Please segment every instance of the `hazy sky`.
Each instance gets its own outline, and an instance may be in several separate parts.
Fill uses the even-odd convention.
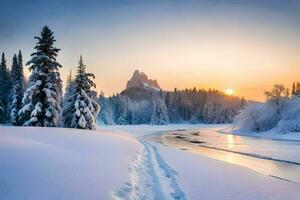
[[[57,60],[63,65],[62,76],[65,79],[70,68],[75,71],[80,54],[82,54],[88,70],[96,75],[97,91],[103,90],[107,95],[122,91],[131,75],[135,69],[140,69],[150,76],[157,79],[163,89],[172,90],[176,87],[181,88],[191,87],[224,89],[233,88],[236,94],[247,98],[259,100],[263,100],[263,91],[275,83],[282,83],[290,87],[291,83],[300,79],[300,0],[294,0],[123,0],[116,1],[112,0],[101,1],[92,0],[2,0],[0,16],[0,51],[5,51],[9,63],[14,52],[21,48],[24,54],[24,61],[28,60],[35,44],[33,37],[38,35],[43,25],[49,25],[54,32],[57,40],[56,46],[62,49]]]

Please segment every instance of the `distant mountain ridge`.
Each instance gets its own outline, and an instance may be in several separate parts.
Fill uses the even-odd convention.
[[[135,70],[131,78],[127,83],[125,91],[126,90],[133,88],[151,89],[158,91],[162,89],[161,88],[158,83],[157,80],[149,79],[147,75],[143,72],[138,71],[140,70]]]

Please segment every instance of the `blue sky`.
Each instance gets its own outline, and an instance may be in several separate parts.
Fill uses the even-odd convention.
[[[62,49],[58,59],[63,65],[62,76],[65,77],[70,68],[75,69],[81,53],[89,70],[95,73],[97,79],[98,91],[102,90],[108,95],[122,90],[134,69],[141,69],[151,76],[158,79],[164,89],[191,87],[195,86],[207,88],[212,87],[220,89],[233,88],[240,95],[256,99],[261,99],[263,90],[268,88],[273,83],[278,82],[289,84],[298,78],[294,75],[300,73],[299,64],[300,44],[299,40],[300,30],[300,1],[296,0],[158,0],[109,0],[105,1],[87,0],[83,1],[75,0],[2,0],[0,16],[0,51],[5,51],[9,64],[13,53],[22,48],[24,55],[24,61],[28,60],[35,43],[33,37],[38,35],[43,25],[47,24],[54,31],[57,41],[56,46]],[[255,96],[254,92],[260,95]]]

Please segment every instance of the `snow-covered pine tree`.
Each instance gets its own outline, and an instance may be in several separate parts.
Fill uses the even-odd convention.
[[[121,95],[119,99],[119,108],[120,108],[118,112],[119,112],[119,115],[116,121],[118,125],[124,125],[131,124],[132,118],[131,107],[131,103],[129,97],[125,95]]]
[[[8,112],[9,94],[8,90],[9,91],[11,87],[10,76],[9,70],[8,70],[4,53],[2,53],[1,61],[0,66],[0,123],[3,123],[8,121]]]
[[[221,113],[224,111],[223,105],[219,102],[216,100],[213,99],[209,101],[205,104],[202,114],[202,119],[205,123],[212,124],[217,123],[222,123],[222,118],[223,118],[225,113]]]
[[[16,54],[14,54],[12,61],[11,69],[10,73],[12,85],[14,84],[14,81],[16,76],[16,72],[18,68],[18,59]]]
[[[95,98],[96,92],[91,89],[97,85],[90,79],[93,78],[94,80],[95,76],[91,73],[86,73],[86,67],[83,62],[81,55],[80,57],[79,64],[77,73],[74,84],[74,88],[71,95],[66,99],[66,103],[63,109],[63,122],[65,127],[84,129],[96,129],[96,118],[99,111],[99,106]]]
[[[173,92],[170,95],[170,97],[165,97],[168,98],[169,98],[168,105],[168,113],[170,120],[171,121],[177,123],[181,121],[179,114],[180,95],[180,92],[179,92],[176,87]]]
[[[57,54],[61,50],[53,46],[55,41],[53,32],[47,27],[49,26],[44,26],[41,32],[41,36],[35,37],[38,41],[35,47],[36,51],[30,55],[33,57],[28,61],[29,69],[32,72],[29,79],[29,83],[24,95],[22,102],[23,107],[19,110],[19,119],[22,124],[26,126],[45,126],[54,127],[59,126],[60,122],[61,102],[61,82],[59,70],[61,66],[56,60]]]
[[[70,99],[69,99],[72,94],[73,94],[75,81],[73,79],[72,72],[70,68],[70,72],[67,78],[65,92],[63,97],[62,106],[62,124],[66,127],[70,127],[71,122],[72,118],[72,113],[68,111],[72,108],[68,108],[71,106],[72,106],[69,102]]]
[[[72,93],[72,92],[74,88],[74,82],[72,74],[72,73],[71,69],[70,72],[68,76],[66,81],[66,85],[65,92],[63,97],[62,106],[64,106],[65,102]]]
[[[20,50],[19,49],[18,56],[18,63],[21,67],[23,71],[23,77],[24,91],[26,88],[27,84],[27,80],[24,74],[23,59],[22,51]]]
[[[167,108],[164,101],[160,98],[156,99],[158,100],[153,101],[153,109],[150,121],[150,124],[161,125],[165,125],[169,123],[169,118],[167,110]]]
[[[24,90],[25,85],[23,68],[21,50],[17,58],[17,55],[14,55],[12,65],[11,73],[12,83],[11,95],[10,114],[10,120],[13,125],[21,125],[21,124],[18,118],[18,113],[22,106],[22,101]]]
[[[0,123],[3,123],[4,122],[6,117],[5,112],[6,107],[5,104],[5,96],[4,89],[5,91],[4,84],[4,71],[5,73],[4,66],[3,67],[4,63],[6,68],[6,63],[4,55],[4,53],[2,53],[2,56],[0,66]]]
[[[99,102],[100,108],[101,108],[98,116],[98,120],[103,123],[105,124],[109,124],[110,125],[115,124],[114,117],[114,113],[111,105],[111,101],[108,100],[110,99],[105,98],[104,94],[101,91],[101,94],[99,96]]]
[[[66,81],[66,84],[65,95],[70,95],[72,93],[74,80],[73,79],[72,72],[71,68],[70,71]]]

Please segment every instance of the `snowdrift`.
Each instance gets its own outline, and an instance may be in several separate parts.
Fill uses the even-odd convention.
[[[113,134],[103,131],[88,131],[71,129],[55,128],[12,127],[11,127],[0,127],[0,199],[28,199],[32,200],[49,199],[70,199],[74,200],[91,199],[110,199],[114,189],[124,183],[129,181],[128,169],[135,155],[140,151],[141,145],[134,139],[129,136],[123,134],[121,135],[116,132]]]

